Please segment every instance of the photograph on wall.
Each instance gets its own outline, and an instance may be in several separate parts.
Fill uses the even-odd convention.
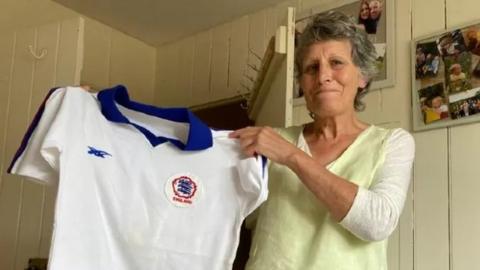
[[[449,94],[453,94],[465,91],[472,89],[472,85],[470,81],[471,77],[471,70],[472,64],[471,57],[471,53],[465,51],[460,54],[449,56],[444,57],[445,67],[445,80],[447,84],[447,90]]]
[[[466,48],[463,36],[461,30],[455,30],[444,35],[437,39],[437,46],[440,53],[443,57],[452,56],[454,56],[466,51]]]
[[[420,105],[424,121],[427,124],[436,121],[449,118],[449,114],[448,101],[444,90],[443,83],[439,83],[419,90],[419,97]]]
[[[378,0],[361,0],[358,10],[358,19],[357,21],[360,27],[365,30],[367,34],[377,34],[378,25],[382,14],[383,9],[383,5],[382,1]]]
[[[452,119],[457,119],[469,116],[476,114],[480,112],[480,89],[473,89],[468,91],[450,96],[449,110],[451,114]]]
[[[442,62],[437,46],[435,42],[426,42],[428,43],[418,44],[416,48],[416,53],[415,74],[417,79],[432,78],[438,78],[439,72],[442,67],[440,66]]]
[[[387,0],[362,0],[358,1],[353,1],[350,3],[333,9],[337,10],[349,16],[358,23],[358,27],[364,30],[368,35],[369,40],[374,44],[377,55],[377,60],[378,74],[372,81],[378,81],[387,80],[387,73],[386,69],[388,64],[387,53],[388,46],[387,41],[387,27],[386,20],[387,14],[386,10],[387,4]],[[320,12],[316,12],[315,14],[297,19],[295,26],[295,44],[297,44],[298,37],[302,32],[313,16]],[[295,81],[294,90],[294,97],[301,97],[303,93]]]
[[[412,71],[413,78],[412,85],[412,97],[415,105],[414,114],[414,130],[427,129],[431,126],[436,127],[443,127],[455,124],[459,119],[463,119],[461,123],[476,121],[480,121],[480,26],[478,22],[464,27],[418,39],[412,42]]]
[[[480,56],[480,37],[479,26],[473,26],[464,30],[463,33],[466,49],[473,54]]]
[[[466,28],[463,32],[463,34],[466,46],[467,51],[471,53],[472,70],[471,71],[472,76],[471,79],[472,87],[474,88],[480,86],[480,25],[476,25]]]

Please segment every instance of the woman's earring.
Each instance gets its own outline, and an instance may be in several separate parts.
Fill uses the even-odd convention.
[[[313,112],[312,113],[310,110],[309,115],[313,120],[315,120],[316,116]]]

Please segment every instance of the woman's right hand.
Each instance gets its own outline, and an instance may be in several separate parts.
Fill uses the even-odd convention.
[[[93,91],[93,89],[88,85],[80,85],[79,87],[89,92]]]

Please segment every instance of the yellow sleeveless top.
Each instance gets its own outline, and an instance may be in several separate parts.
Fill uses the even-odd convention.
[[[387,269],[387,240],[375,242],[369,242],[359,239],[332,219],[328,211],[288,167],[272,163],[269,169],[269,196],[267,200],[258,211],[258,217],[253,234],[249,260],[246,269],[251,270],[381,270]],[[384,145],[391,131],[375,126],[370,126],[360,134],[341,156],[327,167],[329,171],[358,185],[367,188],[371,185],[377,169],[384,161]],[[286,139],[296,145],[303,127],[293,127],[285,129],[280,129],[279,133]]]

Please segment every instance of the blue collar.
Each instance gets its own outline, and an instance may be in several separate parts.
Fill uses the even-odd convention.
[[[97,97],[100,102],[102,114],[109,120],[113,122],[133,125],[137,129],[144,134],[144,135],[154,147],[168,141],[182,150],[203,150],[212,146],[212,134],[210,128],[195,116],[192,112],[185,108],[160,108],[131,101],[128,95],[127,89],[123,85],[119,85],[112,88],[103,90],[98,93]],[[129,109],[171,121],[188,123],[190,126],[186,145],[179,140],[163,137],[158,137],[147,129],[134,123],[130,122],[128,118],[119,111],[115,103],[117,103]]]

